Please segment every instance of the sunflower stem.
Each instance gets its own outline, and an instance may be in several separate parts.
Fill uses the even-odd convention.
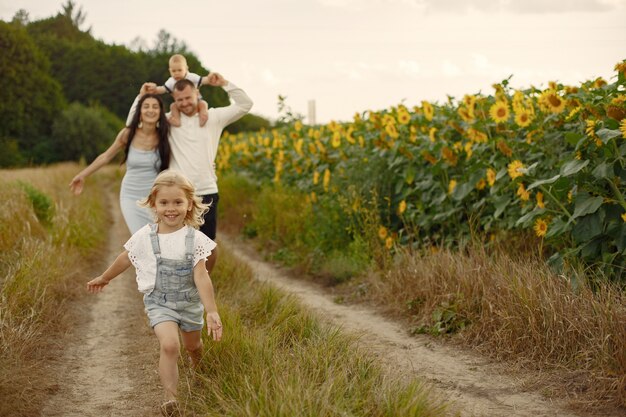
[[[548,189],[547,189],[542,185],[538,186],[545,194],[549,196],[552,201],[555,202],[568,217],[571,222],[572,220],[572,215],[559,200],[552,195]]]
[[[626,202],[623,195],[621,193],[619,189],[610,178],[606,178],[611,188],[615,194],[621,206],[626,210]]]

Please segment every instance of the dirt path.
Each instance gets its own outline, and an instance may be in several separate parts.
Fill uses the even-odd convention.
[[[428,382],[441,397],[454,402],[462,416],[490,416],[567,417],[579,415],[547,401],[537,393],[529,392],[523,388],[523,381],[514,379],[500,366],[490,363],[484,358],[447,346],[442,345],[425,336],[411,336],[399,325],[364,307],[340,305],[334,302],[331,296],[321,288],[311,283],[290,278],[278,269],[261,261],[251,249],[232,237],[227,238],[223,234],[219,243],[252,267],[258,280],[267,281],[290,293],[296,294],[305,305],[347,331],[361,335],[360,343],[376,354],[389,371],[401,375],[419,378]]]
[[[158,406],[161,392],[156,367],[158,360],[158,344],[146,321],[141,296],[137,289],[133,271],[129,270],[113,281],[105,291],[97,295],[89,296],[85,302],[80,302],[74,307],[80,310],[79,316],[85,314],[68,339],[64,354],[50,371],[56,373],[58,390],[42,411],[42,416],[77,417],[98,417],[109,416],[138,417],[159,415]],[[111,206],[113,222],[109,231],[110,237],[106,251],[105,262],[98,268],[104,268],[115,260],[129,234],[113,194],[111,193],[114,202]],[[103,269],[95,269],[92,274],[100,273]]]

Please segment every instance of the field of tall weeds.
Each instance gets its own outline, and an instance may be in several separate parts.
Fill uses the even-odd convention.
[[[77,279],[82,279],[86,267],[106,237],[105,229],[107,209],[97,186],[87,187],[84,198],[73,198],[67,187],[76,170],[75,163],[50,167],[0,171],[0,198],[5,203],[0,216],[0,396],[3,400],[0,404],[0,415],[38,415],[38,409],[47,394],[42,388],[42,382],[49,378],[46,372],[50,352],[59,342],[57,337],[67,331],[68,302],[76,298],[78,293]]]

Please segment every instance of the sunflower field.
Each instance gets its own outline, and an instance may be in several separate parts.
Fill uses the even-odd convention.
[[[324,199],[341,200],[356,214],[373,197],[380,223],[379,234],[390,250],[397,245],[430,246],[454,246],[468,239],[482,238],[487,245],[492,241],[532,235],[553,266],[561,269],[565,263],[592,267],[614,280],[623,282],[626,278],[626,60],[615,65],[616,75],[608,82],[600,78],[572,86],[550,81],[547,88],[511,89],[508,79],[494,85],[493,95],[469,94],[458,100],[452,97],[442,104],[423,101],[412,108],[403,104],[380,111],[369,110],[356,114],[351,122],[306,126],[298,119],[269,131],[223,136],[216,167],[221,173],[230,169],[246,173],[260,182],[286,185],[302,191],[313,207]]]

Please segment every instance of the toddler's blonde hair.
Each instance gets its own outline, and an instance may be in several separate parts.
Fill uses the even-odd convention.
[[[184,221],[185,224],[196,229],[198,229],[204,222],[203,214],[210,209],[210,205],[202,203],[202,199],[195,194],[195,187],[189,179],[181,173],[173,169],[169,169],[161,172],[156,178],[149,194],[145,199],[138,202],[140,206],[154,209],[156,205],[156,196],[159,190],[165,186],[176,186],[183,190],[185,196],[192,204],[192,209],[187,211]],[[155,213],[155,221],[159,221]]]
[[[170,57],[169,62],[170,66],[174,63],[182,63],[185,67],[189,67],[188,66],[186,59],[183,55],[179,54],[175,54]]]

